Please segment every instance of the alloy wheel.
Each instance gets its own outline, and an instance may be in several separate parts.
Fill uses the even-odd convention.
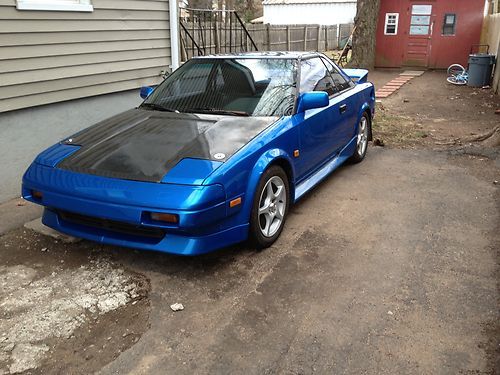
[[[258,217],[259,227],[263,236],[267,237],[271,237],[278,232],[283,223],[286,207],[287,192],[285,184],[281,177],[277,176],[273,176],[268,180],[261,193],[259,202]]]
[[[368,121],[366,117],[362,116],[358,127],[357,144],[357,149],[358,155],[363,156],[366,150],[368,142]]]

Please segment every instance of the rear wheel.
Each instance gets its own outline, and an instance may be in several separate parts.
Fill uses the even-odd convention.
[[[257,247],[264,248],[271,246],[278,238],[283,228],[288,211],[289,203],[289,184],[287,174],[278,166],[272,166],[265,171],[261,178],[255,194],[251,216],[250,227],[250,234],[251,238]]]
[[[353,154],[349,160],[354,163],[358,163],[362,161],[366,155],[370,128],[370,121],[368,116],[365,112],[361,118],[358,125],[357,139],[356,144],[356,149]]]
[[[449,77],[450,76],[454,76],[461,75],[465,72],[465,68],[462,65],[458,64],[453,64],[449,66],[447,72]]]

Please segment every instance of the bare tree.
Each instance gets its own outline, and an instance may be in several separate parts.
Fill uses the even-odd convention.
[[[357,12],[354,23],[356,28],[353,35],[353,44],[352,57],[349,65],[355,67],[361,67],[370,69],[374,67],[375,61],[375,56],[376,34],[378,20],[380,7],[380,0],[357,0]]]

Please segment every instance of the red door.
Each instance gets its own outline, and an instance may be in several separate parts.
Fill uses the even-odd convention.
[[[403,65],[423,67],[428,67],[431,53],[431,40],[433,28],[433,18],[432,13],[433,9],[433,5],[423,3],[421,1],[417,3],[410,2],[408,18],[409,18],[409,26],[407,32],[407,36],[404,48]]]

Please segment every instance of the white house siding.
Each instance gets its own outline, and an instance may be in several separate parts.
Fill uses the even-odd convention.
[[[17,10],[15,0],[0,0],[0,112],[137,88],[145,84],[154,84],[160,81],[160,71],[169,69],[170,63],[169,0],[92,0],[93,12],[66,12]]]
[[[353,23],[356,12],[356,1],[345,1],[327,0],[323,2],[319,1],[314,1],[308,2],[297,0],[264,0],[263,5],[263,14],[264,22],[273,25],[298,24],[310,24],[331,25]]]

